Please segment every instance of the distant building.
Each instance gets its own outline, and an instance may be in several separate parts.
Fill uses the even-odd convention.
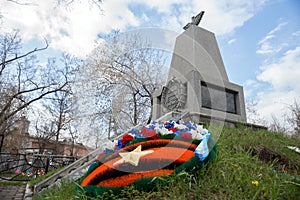
[[[32,136],[27,136],[24,138],[27,144],[23,149],[22,151],[25,153],[34,153],[49,154],[47,153],[53,154],[57,154],[69,156],[82,157],[94,150],[94,149],[88,147],[82,144],[75,143],[64,141],[59,141],[57,142],[53,140],[47,140],[45,139]]]
[[[4,138],[4,146],[3,150],[7,152],[16,153],[33,153],[46,154],[50,153],[53,154],[57,154],[69,156],[82,157],[86,155],[90,152],[94,150],[94,149],[87,147],[82,144],[74,143],[70,141],[57,141],[49,139],[38,137],[32,136],[28,133],[30,121],[25,117],[21,117],[11,128],[10,134]]]

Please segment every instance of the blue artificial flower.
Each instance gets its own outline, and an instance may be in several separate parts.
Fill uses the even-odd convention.
[[[114,153],[114,150],[106,148],[104,150],[105,155],[106,154],[110,154]]]
[[[141,138],[145,138],[145,136],[144,136],[140,133],[136,134],[135,135],[135,139]]]
[[[116,150],[118,150],[124,147],[124,145],[123,145],[121,140],[118,140],[117,146]]]
[[[165,128],[170,129],[168,128],[173,128],[174,127],[174,123],[171,119],[169,122],[170,123],[165,124]]]
[[[183,131],[182,130],[178,130],[174,133],[172,133],[176,136],[180,136]]]
[[[154,125],[150,125],[148,128],[148,130],[154,130],[156,126]]]
[[[95,161],[88,167],[88,171],[90,171],[96,163],[96,161]]]
[[[184,132],[188,132],[191,133],[189,128],[186,128],[181,130]]]
[[[140,133],[138,130],[133,128],[130,132],[131,134],[135,135],[139,135]]]
[[[196,130],[196,128],[197,128],[195,124],[188,122],[185,124],[190,130]]]

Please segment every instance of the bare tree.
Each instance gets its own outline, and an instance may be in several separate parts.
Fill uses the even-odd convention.
[[[25,111],[31,104],[44,98],[53,93],[64,90],[69,82],[67,74],[65,72],[55,68],[54,63],[48,62],[47,66],[40,66],[34,54],[48,47],[47,42],[45,47],[41,48],[37,48],[31,51],[24,53],[20,53],[21,49],[21,41],[18,36],[18,32],[11,34],[0,35],[0,96],[1,100],[0,107],[0,133],[2,136],[1,146],[2,146],[4,137],[9,133],[9,128],[14,121],[17,120],[21,113]]]
[[[269,129],[270,131],[274,132],[287,133],[288,131],[287,127],[284,126],[284,123],[280,123],[279,119],[273,115],[272,116],[272,121],[270,122]]]
[[[24,116],[22,116],[20,117],[12,123],[9,129],[9,133],[13,133],[12,134],[8,134],[4,139],[3,146],[3,150],[6,151],[13,151],[16,153],[21,149],[25,148],[27,145],[26,136],[28,136],[29,135],[28,130],[30,121],[29,123],[28,119]]]
[[[266,121],[262,118],[258,112],[257,108],[258,102],[256,100],[252,99],[248,99],[246,102],[246,106],[247,120],[249,123],[265,125],[267,124]]]
[[[68,133],[71,138],[70,137],[72,144],[70,151],[70,156],[76,156],[76,152],[74,152],[75,142],[76,144],[76,139],[78,138],[78,134],[77,130],[72,127],[70,123],[70,127],[68,129],[69,132]]]
[[[280,120],[273,115],[272,117],[272,121],[269,126],[269,129],[274,132],[280,132],[290,134],[295,136],[298,137],[300,136],[300,106],[296,99],[293,104],[289,105],[287,105],[287,112],[283,115],[281,120]]]
[[[300,105],[297,101],[296,99],[293,104],[289,106],[290,115],[287,118],[288,123],[293,127],[293,132],[296,136],[300,137]]]
[[[70,6],[76,2],[81,2],[81,0],[56,0],[58,4],[59,5]],[[96,6],[101,9],[101,8],[103,1],[104,0],[88,0],[89,2],[92,6]]]
[[[145,40],[138,34],[130,35],[121,35],[118,33],[114,33],[107,38],[95,51],[89,60],[89,68],[92,68],[91,73],[98,74],[95,89],[96,87],[99,100],[98,114],[103,116],[109,124],[109,132],[117,133],[135,125],[149,122],[151,118],[152,107],[153,103],[152,94],[154,90],[163,84],[165,80],[166,70],[164,71],[165,67],[166,55],[164,51],[151,48],[150,43]]]
[[[36,1],[30,0],[6,0],[6,1],[14,3],[19,5],[23,5],[27,6],[38,5],[34,2]],[[58,5],[69,6],[75,3],[76,2],[81,2],[81,0],[56,0],[56,1]],[[90,4],[93,5],[97,6],[97,7],[101,8],[101,5],[103,1],[101,0],[89,0]]]
[[[81,0],[55,0],[54,3],[55,5],[53,6],[61,6],[65,8],[70,8],[76,3],[80,3],[83,1]],[[34,0],[5,0],[11,3],[13,3],[17,5],[26,6],[38,6],[38,1]],[[102,7],[103,0],[88,0],[89,4],[92,6],[96,6],[101,12],[101,13],[103,12]],[[2,14],[3,10],[2,11],[0,6],[0,25],[1,23]]]
[[[54,129],[54,125],[52,121],[46,121],[46,124],[45,122],[45,118],[46,118],[43,114],[43,113],[38,110],[37,112],[36,110],[36,118],[34,122],[34,135],[37,140],[39,153],[41,154],[45,152],[43,151],[47,149],[49,150],[49,147],[51,142],[51,138],[54,137],[54,133],[55,133]]]
[[[50,115],[47,119],[52,122],[51,125],[51,131],[47,134],[54,137],[55,144],[54,153],[62,153],[58,151],[57,145],[63,133],[68,133],[66,134],[72,133],[71,136],[74,139],[75,136],[71,124],[74,120],[72,109],[73,109],[73,96],[72,85],[74,82],[75,74],[80,61],[76,59],[64,54],[61,60],[63,64],[60,70],[64,70],[64,72],[68,77],[69,82],[64,88],[63,90],[57,91],[49,95],[42,100],[43,106]]]

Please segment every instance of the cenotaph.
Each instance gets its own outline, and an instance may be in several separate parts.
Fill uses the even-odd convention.
[[[228,124],[236,124],[237,122],[246,123],[246,118],[243,88],[239,85],[233,83],[229,81],[214,33],[197,26],[198,25],[204,13],[203,11],[196,16],[192,18],[192,22],[188,24],[184,27],[185,31],[177,37],[172,58],[166,86],[163,87],[154,92],[153,97],[154,105],[152,115],[153,120],[157,119],[171,112],[180,114],[188,112],[191,117],[192,115],[194,121],[204,123],[213,120],[222,121]]]

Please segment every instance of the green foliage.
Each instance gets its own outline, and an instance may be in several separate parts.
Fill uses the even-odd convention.
[[[253,131],[242,126],[238,128],[230,128],[224,127],[221,136],[217,142],[218,146],[218,152],[216,158],[194,174],[189,174],[184,171],[172,176],[165,180],[162,178],[158,185],[156,190],[146,192],[137,190],[133,185],[125,188],[119,193],[106,192],[106,193],[93,199],[299,199],[300,193],[300,176],[298,175],[276,170],[277,160],[274,160],[268,163],[260,160],[258,156],[253,156],[252,148],[259,146],[268,148],[280,155],[289,158],[298,168],[299,174],[300,162],[300,158],[299,154],[285,147],[290,146],[295,146],[300,147],[300,140],[299,139],[289,137],[279,133],[273,133],[266,130]],[[75,182],[64,183],[59,187],[54,187],[40,195],[35,196],[33,199],[91,199],[83,194],[74,193]]]

